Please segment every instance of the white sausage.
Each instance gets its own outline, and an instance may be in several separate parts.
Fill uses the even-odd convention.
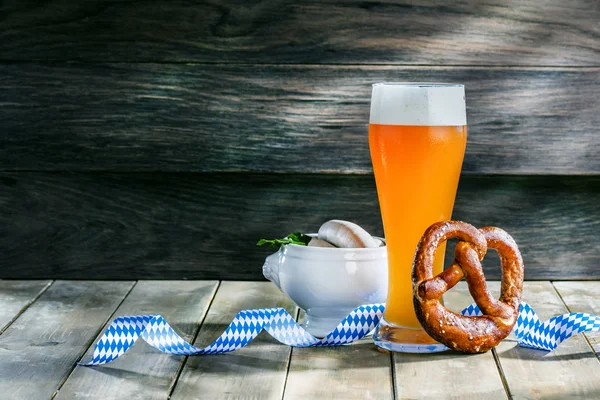
[[[372,248],[380,246],[380,241],[375,239],[366,231],[358,225],[348,221],[336,220],[330,220],[323,224],[318,231],[318,238],[326,241],[337,247],[344,248]]]

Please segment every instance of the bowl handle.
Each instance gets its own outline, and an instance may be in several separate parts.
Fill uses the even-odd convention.
[[[265,278],[272,282],[281,290],[279,279],[279,270],[281,262],[281,250],[267,257],[263,266],[263,274]]]

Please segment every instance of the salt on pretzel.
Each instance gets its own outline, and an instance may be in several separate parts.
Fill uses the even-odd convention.
[[[417,317],[426,332],[434,339],[452,349],[468,353],[480,353],[488,351],[508,336],[517,320],[523,283],[524,271],[523,260],[516,244],[510,235],[501,229],[493,227],[476,228],[469,224],[459,221],[447,221],[434,224],[428,228],[419,242],[415,256],[412,273],[413,289],[413,301]],[[475,317],[462,316],[445,308],[441,302],[442,295],[465,277],[470,293],[484,315]],[[500,258],[502,271],[501,294],[498,300],[492,297],[487,287],[481,264],[488,248],[496,250]],[[436,276],[433,276],[433,265],[435,252],[439,245],[451,238],[459,238],[455,251],[455,258],[451,266]]]

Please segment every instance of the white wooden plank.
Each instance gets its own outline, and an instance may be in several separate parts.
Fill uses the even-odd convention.
[[[600,398],[600,364],[594,353],[584,338],[580,335],[563,342],[555,351],[549,352],[517,346],[516,339],[512,333],[508,339],[502,342],[496,349],[506,380],[510,394],[515,398],[589,399],[594,398]],[[523,300],[529,303],[536,311],[542,321],[556,315],[566,313],[567,309],[550,282],[525,282]]]
[[[600,281],[575,281],[571,282],[552,282],[559,293],[567,307],[572,312],[582,312],[591,313],[600,316]],[[590,332],[584,334],[592,345],[596,353],[600,355],[600,332]]]
[[[263,333],[248,346],[230,354],[189,357],[172,394],[172,399],[223,399],[234,398],[281,399],[290,355],[290,348],[277,342],[266,333]],[[220,335],[238,312],[243,309],[270,307],[284,307],[294,316],[297,308],[289,298],[269,282],[223,282],[218,290],[197,338],[196,345],[204,347]]]
[[[442,399],[506,399],[507,395],[492,352],[474,355],[462,354],[458,352],[448,352],[433,354],[416,354],[394,353],[396,390],[398,398],[405,399],[421,398]],[[464,281],[446,293],[444,299],[446,306],[455,311],[460,311],[473,302]],[[499,282],[489,282],[490,289],[498,291],[499,287]]]
[[[98,332],[132,287],[133,282],[71,281],[57,281],[8,328],[0,337],[0,393],[10,399],[48,399],[70,373],[76,362],[86,350]]]
[[[56,399],[87,399],[91,398],[114,399],[163,399],[167,398],[184,358],[164,354],[140,341],[122,357],[106,366],[98,367],[76,367],[61,389]],[[206,313],[218,285],[218,281],[140,281],[117,310],[114,315],[161,314],[185,340],[191,341]],[[91,345],[83,360],[91,356],[94,349]],[[110,320],[101,331],[104,332]]]
[[[0,280],[0,335],[5,330],[10,323],[44,291],[48,288],[52,281],[48,280],[28,280],[22,281],[4,280]]]
[[[328,399],[332,398],[347,399],[393,399],[393,392],[391,370],[391,358],[390,354],[379,352],[373,342],[370,336],[349,345],[337,347],[293,348],[290,367],[285,390],[284,399]]]

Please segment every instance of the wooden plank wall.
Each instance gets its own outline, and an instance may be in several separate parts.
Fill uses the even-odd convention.
[[[467,92],[469,140],[454,216],[478,225],[495,224],[511,232],[523,249],[528,279],[600,279],[600,245],[595,241],[600,223],[600,3],[583,0],[485,1],[246,1],[110,2],[99,0],[82,2],[9,2],[0,6],[0,278],[157,279],[262,279],[260,264],[269,251],[253,246],[257,238],[283,235],[293,230],[315,231],[326,218],[352,219],[381,236],[382,231],[367,142],[370,83],[387,80],[463,82]],[[497,263],[489,261],[485,268],[490,277],[498,277]]]

